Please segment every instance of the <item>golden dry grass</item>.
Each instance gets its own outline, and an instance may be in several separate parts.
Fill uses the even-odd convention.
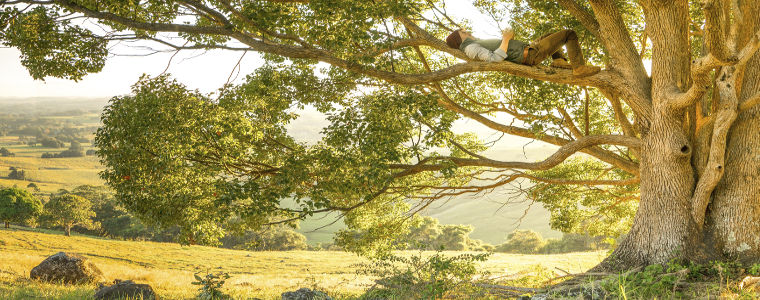
[[[65,237],[59,234],[13,229],[0,229],[0,298],[22,299],[13,295],[23,289],[36,289],[47,292],[53,299],[68,299],[86,292],[94,287],[75,288],[43,284],[27,281],[29,271],[46,257],[60,251],[79,253],[92,259],[103,272],[107,280],[126,279],[149,284],[165,299],[187,299],[196,294],[196,286],[192,286],[193,274],[196,270],[229,272],[232,277],[225,286],[226,291],[238,299],[247,299],[253,297],[268,299],[279,299],[281,293],[303,287],[318,286],[337,295],[357,295],[370,284],[371,278],[355,275],[355,264],[366,261],[351,253],[332,251],[251,252],[199,246],[181,246],[177,244],[133,241],[119,241],[82,236]],[[573,272],[580,272],[598,263],[606,254],[602,251],[555,255],[521,255],[497,253],[481,266],[496,276],[511,274],[540,265],[550,268],[556,267]],[[453,255],[462,252],[449,252]]]
[[[0,186],[12,186],[25,187],[30,183],[35,183],[42,192],[54,192],[60,189],[71,189],[80,185],[104,185],[103,181],[98,174],[103,168],[97,156],[91,156],[72,158],[56,158],[42,159],[41,155],[46,152],[57,153],[66,149],[64,148],[51,148],[31,147],[27,145],[12,145],[6,136],[0,139],[0,146],[7,148],[17,156],[11,157],[0,157]],[[20,168],[26,171],[27,180],[13,180],[7,178],[10,166]],[[91,144],[83,144],[84,149],[91,149]]]

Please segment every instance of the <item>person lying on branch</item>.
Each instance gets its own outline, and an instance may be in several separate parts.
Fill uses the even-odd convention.
[[[540,63],[549,56],[553,57],[552,67],[571,69],[575,77],[582,77],[594,75],[600,71],[599,67],[586,65],[576,33],[572,30],[564,30],[547,34],[530,44],[513,39],[515,32],[511,29],[507,29],[502,32],[502,39],[478,39],[472,36],[471,32],[461,29],[453,31],[447,38],[446,42],[449,47],[462,50],[469,58],[489,62],[496,62],[505,60],[515,63],[533,66]],[[566,45],[569,56],[570,64],[562,52],[562,45]]]

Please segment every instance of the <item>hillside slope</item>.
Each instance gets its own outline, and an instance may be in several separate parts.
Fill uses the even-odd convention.
[[[79,253],[90,258],[103,272],[106,280],[126,279],[149,284],[165,299],[185,299],[194,296],[198,287],[191,285],[195,271],[213,272],[220,271],[229,272],[232,277],[225,283],[225,290],[239,299],[254,297],[277,300],[282,292],[315,285],[336,294],[357,294],[371,282],[369,278],[355,275],[355,264],[365,261],[350,253],[327,251],[251,252],[199,246],[181,246],[177,244],[129,241],[119,241],[83,236],[64,237],[58,232],[14,228],[0,230],[0,299],[80,299],[93,295],[94,286],[67,287],[35,282],[28,279],[29,271],[46,257],[60,251]],[[535,255],[495,254],[481,267],[496,276],[515,273],[539,264],[551,269],[556,267],[573,272],[582,272],[604,259],[605,252],[585,252],[560,255]]]

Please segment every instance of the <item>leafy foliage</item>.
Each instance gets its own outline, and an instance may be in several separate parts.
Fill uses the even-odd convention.
[[[706,263],[700,263],[672,261],[665,265],[650,265],[639,271],[626,273],[619,276],[614,276],[602,282],[602,287],[608,292],[611,297],[622,298],[693,298],[698,293],[702,293],[697,289],[712,289],[704,284],[717,281],[719,285],[726,284],[730,281],[742,278],[745,273],[745,267],[736,262],[723,262],[717,261]],[[723,292],[729,292],[738,298],[753,298],[757,296],[751,289],[743,290],[737,288],[738,296],[732,288]],[[729,295],[720,295],[724,297]]]
[[[638,184],[602,187],[583,185],[564,185],[539,182],[529,189],[529,197],[540,203],[552,213],[550,222],[553,229],[565,232],[588,234],[595,236],[610,236],[617,237],[629,229],[633,221],[633,217],[638,207]],[[612,169],[599,162],[581,158],[569,160],[553,169],[545,171],[531,172],[535,176],[544,178],[576,180],[603,179],[615,180],[628,179],[629,175],[616,169]]]
[[[99,227],[100,225],[92,220],[96,213],[92,209],[92,203],[86,198],[73,194],[65,192],[52,196],[44,206],[45,214],[45,218],[49,223],[54,225],[63,226],[65,231],[66,235],[70,235],[70,231],[73,226],[80,226],[90,229]]]
[[[302,234],[295,231],[291,228],[286,226],[272,226],[256,231],[249,231],[242,235],[231,233],[221,239],[222,247],[234,249],[242,249],[256,251],[277,251],[304,250],[308,248],[306,241],[306,237]]]
[[[18,223],[25,223],[30,221],[41,214],[43,206],[41,201],[24,189],[14,188],[6,188],[4,189],[0,189],[0,220],[7,224],[11,222]]]
[[[8,157],[15,156],[15,153],[13,153],[6,148],[5,147],[1,147],[3,148],[0,148],[0,157]]]
[[[487,260],[490,254],[462,254],[454,256],[445,255],[442,251],[438,251],[431,255],[426,255],[421,252],[415,255],[405,256],[389,255],[374,259],[371,263],[363,264],[358,274],[377,276],[376,285],[370,288],[360,299],[438,299],[461,296],[478,289],[473,283],[475,275],[485,275],[477,271],[476,264]]]
[[[348,249],[363,253],[381,253],[395,246],[390,241],[404,235],[412,225],[400,221],[442,198],[483,192],[514,182],[504,178],[514,174],[546,179],[564,178],[621,180],[632,176],[600,162],[570,162],[555,169],[527,174],[521,169],[491,167],[481,156],[492,144],[471,133],[454,132],[452,125],[462,119],[474,119],[504,133],[563,144],[579,138],[567,123],[582,124],[579,135],[612,134],[622,131],[603,94],[575,87],[546,83],[498,72],[476,72],[429,84],[393,84],[377,79],[388,74],[419,74],[428,69],[443,69],[458,63],[452,57],[427,47],[396,48],[397,44],[426,38],[406,26],[410,21],[434,37],[443,38],[454,27],[467,22],[444,14],[445,0],[355,1],[346,0],[197,2],[151,1],[136,6],[130,2],[78,0],[21,10],[10,5],[0,13],[3,43],[21,49],[23,62],[36,79],[51,76],[76,79],[100,69],[107,55],[106,42],[119,39],[160,40],[167,46],[179,39],[194,49],[245,47],[262,49],[264,63],[241,84],[223,86],[218,93],[204,94],[179,84],[168,75],[139,79],[130,95],[112,98],[95,141],[106,168],[101,175],[116,192],[117,201],[146,225],[159,228],[178,227],[182,243],[214,244],[229,231],[255,231],[267,224],[292,224],[318,212],[339,211],[348,227],[337,239]],[[552,226],[560,230],[617,236],[629,226],[636,202],[614,203],[631,195],[636,186],[605,188],[577,184],[554,189],[538,180],[528,192],[552,212]],[[557,3],[528,0],[475,1],[476,6],[502,23],[511,22],[519,39],[530,40],[552,31],[571,27],[578,32],[589,60],[603,62],[606,49]],[[323,139],[313,144],[299,143],[288,134],[286,127],[305,108],[314,108],[326,115],[330,125],[322,130]],[[113,32],[98,34],[65,19],[66,11],[98,11],[97,22]],[[634,36],[643,34],[642,17],[637,4],[615,1]],[[467,227],[446,227],[452,240],[431,242],[456,249],[475,248],[466,238]],[[598,146],[621,161],[633,162],[627,150]],[[624,107],[624,116],[633,115]]]
[[[51,76],[75,80],[79,80],[87,74],[100,71],[103,67],[108,53],[106,41],[97,37],[89,30],[77,25],[66,19],[60,20],[63,13],[59,10],[39,6],[27,11],[21,11],[15,7],[5,7],[0,13],[0,28],[3,32],[2,41],[5,46],[15,47],[22,52],[21,62],[27,69],[32,77],[36,79],[43,79],[47,76]]]
[[[198,272],[194,274],[195,281],[191,284],[199,286],[199,293],[196,298],[200,300],[219,300],[232,299],[229,295],[225,294],[221,289],[226,280],[230,278],[229,274],[225,272],[209,273],[202,277],[199,275],[203,272]]]

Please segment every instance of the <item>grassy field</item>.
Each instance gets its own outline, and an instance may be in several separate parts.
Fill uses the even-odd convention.
[[[44,193],[54,192],[60,189],[71,189],[80,185],[104,185],[98,174],[103,168],[97,156],[89,156],[73,158],[54,158],[42,159],[41,155],[46,152],[57,153],[67,149],[63,148],[46,148],[0,142],[0,146],[16,154],[12,157],[0,157],[0,186],[12,186],[25,187],[33,181]],[[16,167],[25,170],[28,180],[14,180],[6,178],[10,167]],[[87,150],[92,148],[90,144],[82,144],[83,148]]]
[[[46,257],[60,251],[79,253],[90,258],[103,272],[106,280],[127,279],[151,285],[163,299],[188,299],[196,295],[196,286],[191,285],[194,271],[225,271],[232,276],[225,286],[225,290],[238,299],[260,298],[265,299],[279,299],[281,293],[303,287],[319,287],[339,297],[358,294],[371,283],[372,278],[355,275],[356,264],[365,261],[351,253],[328,251],[250,252],[198,246],[181,246],[177,244],[130,241],[119,241],[75,235],[67,238],[57,232],[13,228],[0,230],[0,299],[79,299],[90,297],[94,292],[94,286],[65,286],[39,283],[28,279],[29,271]],[[581,272],[593,266],[603,259],[606,253],[600,251],[554,255],[541,255],[495,254],[480,267],[489,271],[495,276],[510,275],[540,265],[551,269],[558,268],[572,272]],[[461,252],[449,252],[453,255]]]

